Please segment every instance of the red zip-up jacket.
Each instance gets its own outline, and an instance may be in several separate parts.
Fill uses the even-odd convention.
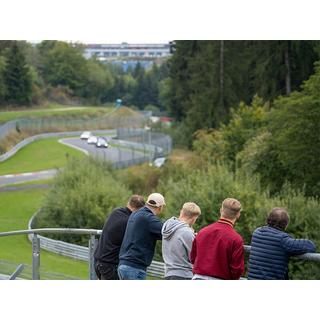
[[[192,249],[190,253],[190,260],[193,265],[193,274],[205,275],[228,280],[237,280],[244,272],[244,258],[243,239],[233,228],[233,224],[229,221],[221,218],[220,220],[200,230],[193,242]]]

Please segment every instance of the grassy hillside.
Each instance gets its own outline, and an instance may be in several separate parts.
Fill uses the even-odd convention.
[[[31,190],[4,192],[0,193],[0,232],[23,229],[27,229],[27,225],[29,220],[36,210],[40,207],[44,197],[49,190],[41,190],[33,189]],[[41,250],[41,271],[61,274],[72,277],[84,279],[88,279],[88,265],[87,263],[64,257]],[[32,253],[31,244],[26,236],[12,236],[10,237],[0,237],[0,260],[8,261],[19,264],[22,263],[32,265]],[[1,272],[1,264],[0,266],[0,274]]]
[[[28,172],[39,171],[48,169],[64,167],[67,161],[67,157],[82,157],[86,155],[82,152],[57,142],[61,138],[49,138],[33,142],[20,150],[15,155],[4,162],[0,163],[0,175]]]
[[[77,118],[86,117],[90,117],[94,118],[105,115],[114,109],[112,106],[103,107],[87,106],[82,107],[76,106],[67,106],[55,104],[50,104],[45,107],[41,108],[34,108],[19,110],[10,111],[6,110],[0,110],[0,123],[4,123],[11,120],[18,119],[33,119],[37,118],[60,117]]]

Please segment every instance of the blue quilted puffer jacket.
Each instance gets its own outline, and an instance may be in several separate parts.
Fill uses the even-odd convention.
[[[268,226],[264,226],[255,230],[252,237],[251,248],[249,259],[248,279],[261,279],[270,280],[274,279],[283,280],[287,278],[289,256],[303,254],[309,252],[315,252],[316,248],[314,243],[312,241],[304,239],[296,240],[286,233],[280,230]]]

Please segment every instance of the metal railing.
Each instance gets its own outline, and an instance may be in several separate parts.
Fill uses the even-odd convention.
[[[172,140],[170,136],[161,133],[153,132],[143,129],[123,129],[119,128],[116,130],[97,130],[91,131],[95,134],[105,134],[115,138],[111,142],[117,146],[118,154],[118,158],[113,162],[113,166],[118,169],[147,162],[151,162],[157,158],[167,156],[172,150]],[[8,159],[14,155],[21,149],[32,142],[43,139],[54,137],[66,137],[79,136],[83,131],[73,131],[71,132],[63,132],[45,133],[32,136],[25,139],[20,142],[7,152],[1,155],[0,156],[0,163]],[[123,148],[127,149],[131,152],[125,152],[127,153],[126,157],[122,157],[123,152],[120,150]],[[128,140],[132,139],[136,141],[126,141],[119,138],[127,138]],[[69,146],[74,147],[71,143],[71,145],[64,141],[63,143]],[[100,152],[100,156],[105,156],[105,152],[103,153]],[[145,137],[149,135],[149,139]],[[103,160],[107,160],[106,156]]]
[[[73,119],[66,116],[42,118],[32,119],[17,119],[9,121],[0,125],[0,141],[6,137],[9,134],[13,132],[20,132],[28,130],[39,132],[55,131],[59,128],[64,128],[68,130],[82,130],[87,129],[91,130],[96,129],[105,129],[103,128],[114,129],[120,127],[142,127],[147,121],[145,116],[138,114],[134,116],[130,115],[114,116],[116,110],[114,109],[113,111],[101,117],[89,119]]]
[[[69,234],[88,235],[89,237],[87,252],[88,252],[87,257],[89,272],[89,280],[95,280],[96,276],[94,268],[94,252],[97,244],[97,240],[96,236],[100,235],[102,231],[94,229],[83,229],[61,228],[44,228],[40,229],[22,230],[6,232],[1,232],[0,237],[22,235],[32,235],[32,280],[40,280],[40,251],[41,247],[39,235],[42,234],[56,233],[61,234]],[[164,263],[156,261],[152,261],[152,263],[147,270],[149,275],[155,276],[160,278],[164,276]],[[311,261],[320,262],[320,253],[307,253],[294,257],[297,259]],[[245,244],[244,248],[245,252],[250,252],[251,247]],[[18,273],[18,271],[23,267],[19,267],[13,275],[13,279]]]
[[[87,235],[89,236],[88,247],[88,253],[89,275],[89,279],[92,280],[96,279],[96,276],[94,268],[94,251],[96,247],[97,243],[96,236],[101,234],[101,230],[89,229],[83,229],[61,228],[41,228],[43,229],[20,230],[13,231],[7,232],[1,232],[0,237],[22,235],[32,235],[32,280],[40,280],[40,251],[41,247],[40,243],[40,239],[37,235],[44,234],[48,234],[52,233],[59,234],[68,234]]]
[[[133,141],[140,144],[147,145],[152,145],[158,147],[157,153],[162,154],[158,156],[170,154],[172,150],[172,139],[169,135],[162,133],[152,131],[151,128],[147,129],[143,128],[122,128],[120,127],[116,129],[118,139],[122,139],[128,141]]]

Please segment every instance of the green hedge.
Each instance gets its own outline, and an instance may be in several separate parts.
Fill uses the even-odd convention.
[[[38,227],[87,228],[92,228],[101,229],[108,214],[116,207],[125,205],[130,195],[130,191],[125,186],[115,179],[113,171],[107,164],[90,157],[79,159],[74,158],[70,159],[65,169],[58,174],[54,181],[53,186],[48,195],[45,201],[42,212],[38,219],[37,224]],[[55,238],[81,244],[87,244],[87,236],[62,235]]]
[[[236,229],[242,236],[246,244],[250,244],[252,232],[259,226],[265,225],[267,215],[273,207],[283,207],[287,209],[291,217],[291,221],[287,231],[295,237],[301,237],[308,238],[314,241],[319,249],[320,243],[320,221],[317,217],[320,211],[320,204],[318,200],[314,198],[306,198],[301,192],[295,191],[288,184],[283,188],[281,193],[276,197],[271,197],[268,192],[261,189],[259,179],[255,176],[248,176],[239,173],[235,173],[225,164],[210,165],[207,169],[195,169],[191,170],[178,180],[171,178],[165,179],[160,181],[159,191],[165,195],[167,206],[164,213],[165,220],[173,215],[178,216],[180,209],[184,202],[191,201],[195,202],[200,206],[202,213],[195,226],[196,231],[197,230],[217,220],[219,216],[219,209],[224,198],[229,197],[237,198],[242,204],[243,210],[240,218],[236,225]],[[291,264],[291,274],[293,278],[320,278],[320,265],[301,262],[295,262]]]

